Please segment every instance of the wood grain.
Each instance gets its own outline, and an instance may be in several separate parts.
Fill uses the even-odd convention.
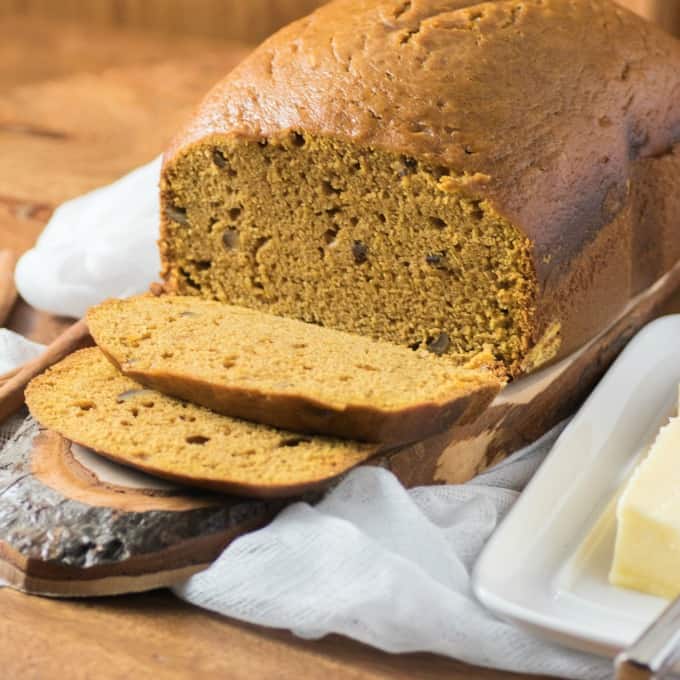
[[[223,35],[218,39],[187,35],[183,33],[169,35],[145,30],[123,31],[113,29],[104,22],[94,23],[86,22],[88,11],[104,4],[101,0],[81,0],[85,11],[76,13],[66,0],[46,0],[46,4],[55,11],[49,12],[37,7],[27,8],[24,16],[10,14],[12,0],[3,0],[0,4],[0,27],[4,39],[0,43],[0,92],[6,92],[9,88],[66,76],[75,72],[96,74],[107,68],[149,65],[173,59],[190,61],[204,58],[209,52],[228,53],[234,45]],[[235,41],[247,39],[245,35]]]
[[[98,464],[89,470],[74,456],[72,444],[56,433],[42,430],[30,416],[23,423],[13,440],[0,454],[0,578],[15,587],[28,592],[57,596],[87,596],[137,592],[170,585],[186,578],[209,565],[235,537],[266,523],[280,506],[246,499],[197,493],[184,487],[154,488],[154,479],[136,477],[114,467],[115,476],[108,481],[95,473],[111,474],[111,468],[99,466],[96,457],[89,457]]]
[[[96,0],[11,0],[3,0],[0,6],[7,13],[20,12],[26,16],[38,16],[74,20],[96,26],[114,26],[118,28],[131,28],[168,33],[178,36],[198,35],[258,42],[285,24],[302,16],[322,4],[325,0],[214,0]]]
[[[230,621],[187,606],[165,592],[78,602],[62,602],[30,597],[4,589],[0,593],[0,648],[4,678],[50,678],[52,669],[58,668],[60,677],[78,680],[132,678],[136,680],[194,680],[222,678],[233,680],[312,680],[318,678],[333,680],[488,680],[509,679],[540,680],[539,676],[504,674],[484,669],[474,669],[458,662],[426,654],[388,655],[336,636],[319,641],[302,641],[288,634]]]
[[[20,222],[43,222],[60,202],[107,183],[136,167],[151,160],[160,153],[209,87],[245,55],[243,50],[234,48],[220,53],[208,53],[189,63],[177,59],[140,67],[107,70],[100,75],[80,73],[58,81],[48,81],[14,89],[0,99],[0,167],[0,205],[11,218]]]
[[[95,31],[104,26],[142,30],[152,37],[154,33],[172,34],[179,40],[186,40],[188,36],[203,36],[232,39],[254,43],[260,41],[285,24],[306,14],[322,4],[324,0],[210,0],[93,0],[5,0],[0,6],[0,15],[17,13],[34,18],[78,21],[88,25]],[[621,4],[657,22],[673,32],[680,32],[680,0],[616,0]]]

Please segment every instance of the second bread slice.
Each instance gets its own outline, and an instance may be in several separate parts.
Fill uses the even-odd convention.
[[[104,456],[155,475],[185,483],[248,496],[277,497],[294,495],[321,485],[365,461],[377,452],[377,445],[320,437],[307,437],[262,425],[223,416],[143,387],[121,374],[98,348],[88,348],[72,354],[30,382],[25,394],[30,412],[37,421],[72,441],[92,449]]]
[[[130,377],[145,385],[203,406],[219,413],[305,433],[324,433],[362,441],[395,444],[418,440],[445,429],[457,422],[468,422],[481,413],[498,391],[501,383],[491,371],[461,368],[426,351],[419,352],[368,338],[247,309],[190,297],[172,296],[141,296],[123,300],[110,300],[90,310],[87,320],[90,331],[100,348]]]

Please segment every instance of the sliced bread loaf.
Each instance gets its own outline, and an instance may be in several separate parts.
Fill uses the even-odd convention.
[[[376,445],[317,437],[308,437],[216,414],[208,410],[144,388],[119,372],[98,348],[89,348],[72,354],[32,381],[26,390],[26,401],[33,416],[42,424],[75,442],[93,449],[102,455],[161,477],[227,492],[260,497],[276,497],[293,495],[321,484],[364,461],[376,452]]]
[[[680,42],[611,0],[335,0],[269,38],[216,85],[166,153],[161,179],[161,255],[163,276],[174,292],[208,297],[403,344],[429,344],[442,332],[450,338],[448,352],[474,355],[488,344],[513,377],[572,353],[622,315],[630,300],[666,273],[680,257],[678,182],[680,171]]]
[[[207,407],[219,413],[301,432],[330,434],[363,441],[397,444],[418,440],[446,429],[455,422],[468,421],[480,414],[499,390],[500,381],[490,370],[462,368],[425,350],[415,351],[408,348],[265,313],[191,297],[141,296],[124,300],[110,300],[90,310],[86,319],[97,344],[127,375],[142,384]]]

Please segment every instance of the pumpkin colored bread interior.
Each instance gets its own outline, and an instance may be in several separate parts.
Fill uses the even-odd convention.
[[[194,146],[168,170],[163,184],[166,208],[161,248],[171,285],[182,295],[200,295],[414,347],[438,343],[444,353],[470,357],[489,345],[512,373],[530,346],[535,285],[528,238],[487,203],[445,188],[449,172],[395,153],[361,148],[343,141],[293,134],[265,144],[224,139]]]
[[[162,477],[228,492],[264,497],[288,496],[316,486],[370,458],[377,450],[375,445],[319,437],[305,436],[216,414],[202,407],[187,403],[145,388],[119,372],[98,348],[88,348],[72,354],[33,380],[26,389],[26,400],[32,415],[44,426],[52,429],[69,439],[112,459]]]
[[[145,295],[125,300],[110,300],[90,310],[86,319],[97,344],[129,376],[143,384],[202,405],[220,413],[305,432],[330,434],[366,441],[397,443],[414,441],[450,427],[454,422],[472,420],[492,401],[501,383],[491,370],[460,367],[428,350],[415,351],[385,342],[248,309],[190,297]]]

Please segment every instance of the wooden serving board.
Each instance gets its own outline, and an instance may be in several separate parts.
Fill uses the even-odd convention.
[[[28,415],[14,437],[0,452],[0,579],[13,586],[31,593],[53,596],[99,596],[142,591],[171,585],[208,566],[235,536],[260,526],[270,519],[278,506],[272,503],[214,495],[173,486],[116,465],[72,444],[56,433],[43,429]]]

